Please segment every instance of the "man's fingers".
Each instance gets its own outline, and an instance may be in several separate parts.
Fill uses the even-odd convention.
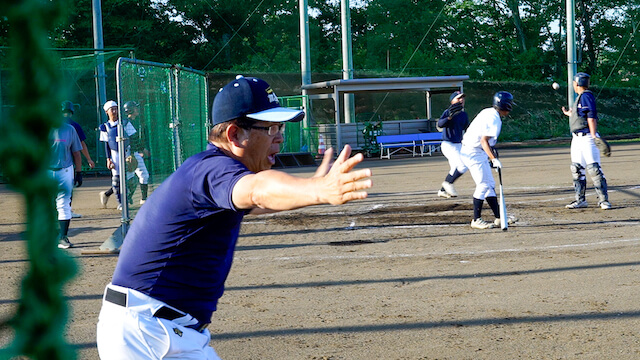
[[[324,176],[330,171],[331,167],[333,164],[333,148],[329,148],[329,149],[325,151],[323,158],[321,163],[317,169],[313,177],[320,177]]]
[[[351,153],[351,149],[350,145],[346,144],[335,162],[339,164],[344,162],[350,157]]]

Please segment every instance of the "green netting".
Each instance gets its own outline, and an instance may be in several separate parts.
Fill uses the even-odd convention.
[[[150,174],[149,193],[172,173],[188,157],[204,150],[206,146],[208,113],[207,108],[206,79],[204,75],[190,70],[163,64],[122,58],[119,62],[119,67],[117,83],[120,104],[124,105],[127,101],[135,101],[140,104],[140,116],[133,124],[141,137],[150,153],[150,157],[145,159],[145,164]],[[133,191],[132,204],[138,204],[140,197],[139,192],[135,192],[138,178],[134,178],[126,184],[128,191]],[[125,118],[123,106],[120,106],[121,117]]]
[[[307,128],[303,127],[303,122],[294,123],[288,122],[285,128],[284,137],[284,142],[281,147],[281,153],[286,153],[309,152],[313,153],[317,152],[318,142],[318,131],[317,127]],[[279,97],[279,100],[282,106],[290,108],[302,110],[306,101],[307,103],[309,99],[305,96],[290,96],[288,97]]]

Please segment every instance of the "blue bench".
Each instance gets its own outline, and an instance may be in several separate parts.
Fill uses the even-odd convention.
[[[404,150],[405,151],[411,152],[412,156],[417,156],[416,148],[419,148],[419,153],[422,157],[426,152],[429,156],[434,152],[439,150],[442,139],[442,133],[437,132],[435,133],[403,134],[404,135],[381,135],[376,137],[376,140],[380,147],[380,158],[390,159],[390,156]]]

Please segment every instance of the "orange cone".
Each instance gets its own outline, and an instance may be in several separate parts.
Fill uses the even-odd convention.
[[[323,155],[326,149],[326,144],[325,146],[323,135],[321,134],[319,134],[318,155]]]

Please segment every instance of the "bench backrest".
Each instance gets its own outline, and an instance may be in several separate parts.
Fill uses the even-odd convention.
[[[426,141],[438,141],[442,140],[442,133],[440,132],[433,132],[429,133],[424,133],[418,134],[419,136],[419,140]]]
[[[376,137],[376,141],[379,143],[396,143],[407,142],[418,141],[420,140],[419,136],[422,134],[403,134],[401,135],[380,135]]]

